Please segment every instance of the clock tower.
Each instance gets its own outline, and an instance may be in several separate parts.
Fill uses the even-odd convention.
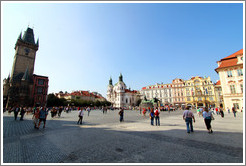
[[[12,68],[11,79],[10,77],[11,82],[16,83],[20,81],[24,75],[28,67],[28,76],[31,80],[33,75],[35,62],[36,54],[37,49],[38,51],[39,43],[39,39],[35,44],[34,34],[32,29],[28,27],[23,36],[22,37],[22,32],[19,36],[15,45],[15,54]]]

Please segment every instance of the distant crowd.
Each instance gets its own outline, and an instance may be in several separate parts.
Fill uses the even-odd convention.
[[[70,113],[72,111],[78,111],[78,119],[77,124],[82,125],[85,112],[86,112],[90,115],[91,110],[95,110],[100,109],[103,114],[107,114],[107,110],[111,110],[113,111],[119,108],[112,107],[108,106],[98,107],[80,107],[70,106],[48,107],[28,107],[17,106],[11,107],[4,109],[4,112],[8,112],[10,114],[12,111],[14,114],[14,120],[18,120],[18,115],[20,115],[19,121],[23,121],[24,115],[27,114],[32,114],[32,117],[35,129],[38,129],[43,121],[43,128],[45,128],[47,116],[50,112],[51,118],[57,118],[61,117],[62,112]],[[209,133],[212,133],[211,120],[214,120],[214,114],[220,115],[224,119],[224,110],[222,106],[220,107],[212,108],[203,107],[197,108],[196,112],[198,117],[202,116]],[[153,107],[155,108],[148,107],[144,108],[138,107],[134,107],[133,110],[138,109],[140,114],[141,114],[145,117],[147,113],[150,119],[150,123],[153,127],[155,121],[155,126],[160,126],[160,112],[165,110],[170,113],[171,109],[160,107]],[[187,129],[187,133],[193,132],[193,122],[195,122],[195,118],[193,113],[190,107],[186,107],[183,113],[183,119],[185,120]],[[125,107],[120,107],[118,113],[120,117],[119,119],[122,123],[124,120],[124,113]],[[227,106],[226,112],[227,111],[229,115],[232,112],[236,118],[237,109],[233,106],[230,110]],[[244,110],[242,106],[241,112]],[[174,109],[171,111],[175,111]]]

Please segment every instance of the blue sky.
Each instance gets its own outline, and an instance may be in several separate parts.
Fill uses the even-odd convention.
[[[83,90],[97,91],[106,97],[108,81],[111,75],[114,84],[118,81],[118,77],[122,72],[124,82],[133,89],[139,90],[145,86],[160,83],[171,83],[174,78],[189,79],[193,76],[210,76],[214,82],[220,78],[214,70],[217,66],[217,61],[243,48],[243,3],[159,3],[155,4],[145,3],[76,3],[1,3],[2,12],[2,50],[1,55],[2,79],[8,76],[11,71],[15,52],[14,46],[20,32],[24,33],[28,26],[34,28],[35,40],[39,39],[39,49],[36,55],[34,74],[49,76],[49,93],[62,91]]]

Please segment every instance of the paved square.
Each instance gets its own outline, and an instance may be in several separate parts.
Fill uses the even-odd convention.
[[[232,114],[225,113],[224,119],[215,114],[215,120],[212,122],[213,134],[208,134],[202,117],[195,115],[196,121],[194,124],[194,133],[187,134],[185,123],[182,118],[182,111],[169,112],[161,112],[160,117],[161,126],[151,126],[148,116],[144,117],[137,111],[126,110],[124,116],[124,122],[120,123],[119,120],[118,110],[110,111],[105,115],[99,110],[92,110],[89,117],[85,112],[82,125],[77,125],[78,115],[77,110],[70,113],[63,112],[60,118],[51,118],[50,114],[48,115],[46,128],[44,130],[41,125],[39,130],[34,129],[32,115],[25,115],[24,121],[14,121],[13,113],[9,115],[6,111],[3,115],[3,163],[243,163],[243,113],[239,112],[235,119]]]

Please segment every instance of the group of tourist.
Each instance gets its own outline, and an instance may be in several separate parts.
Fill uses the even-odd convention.
[[[45,128],[46,121],[48,113],[49,111],[51,114],[52,118],[56,117],[60,117],[63,111],[69,113],[73,109],[78,110],[78,114],[79,120],[78,118],[77,124],[82,124],[83,118],[86,110],[88,112],[88,116],[89,116],[91,111],[93,108],[87,107],[61,107],[63,106],[57,107],[48,108],[46,107],[19,107],[17,106],[12,108],[8,108],[7,110],[9,113],[14,112],[14,120],[17,120],[18,115],[20,115],[20,121],[23,121],[24,115],[30,113],[34,114],[33,115],[32,119],[33,119],[35,129],[39,129],[40,126],[43,121],[43,128]],[[205,125],[208,131],[208,133],[213,133],[213,132],[211,125],[211,121],[214,120],[215,111],[217,115],[221,115],[223,119],[224,115],[223,107],[212,108],[202,107],[197,109],[197,113],[199,117],[202,116],[204,120]],[[154,124],[154,120],[156,126],[160,126],[160,108],[158,107],[153,108],[147,107],[149,108],[139,108],[140,114],[143,113],[143,116],[146,116],[147,111],[149,113],[150,123],[153,127]],[[188,106],[183,113],[183,119],[185,120],[187,131],[187,133],[194,132],[193,127],[193,121],[195,124],[195,117],[193,113]],[[120,122],[124,122],[124,108],[121,107],[118,113],[120,117]],[[106,113],[108,108],[106,106],[101,108],[102,109],[104,115]],[[235,118],[237,110],[233,107],[232,106],[232,111],[234,115]],[[230,109],[227,107],[228,114],[230,114]]]
[[[200,108],[199,111],[199,117],[201,113],[204,119],[205,124],[208,131],[208,133],[213,133],[213,131],[211,125],[211,120],[215,120],[214,119],[211,109],[210,111],[207,107],[203,108]],[[189,108],[190,107],[186,107],[186,109],[183,113],[183,119],[185,120],[187,129],[187,133],[193,132],[194,131],[193,128],[193,124],[192,122],[196,123],[195,122],[195,117],[193,113]]]

